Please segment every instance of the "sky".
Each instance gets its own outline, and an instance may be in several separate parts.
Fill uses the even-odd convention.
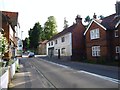
[[[84,22],[84,18],[89,15],[92,19],[93,14],[96,13],[99,17],[99,15],[108,16],[115,13],[115,5],[116,1],[120,1],[118,0],[0,0],[0,9],[2,11],[6,11],[17,12],[19,13],[18,20],[19,24],[20,22],[20,29],[18,31],[18,37],[24,39],[27,37],[28,37],[28,30],[29,32],[30,28],[34,28],[33,27],[36,22],[38,22],[43,26],[49,16],[54,16],[56,20],[57,24],[57,31],[59,32],[63,30],[64,20],[65,16],[68,22],[69,26],[73,24],[74,21],[75,23],[75,17],[80,14],[83,19]]]

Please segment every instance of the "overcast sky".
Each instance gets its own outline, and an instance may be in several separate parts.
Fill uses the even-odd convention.
[[[43,25],[46,21],[49,16],[54,16],[56,19],[57,24],[58,28],[57,29],[58,31],[62,31],[63,29],[64,18],[65,16],[67,20],[69,25],[72,25],[74,21],[75,23],[75,18],[77,14],[82,15],[80,16],[84,19],[88,15],[90,15],[91,19],[92,17],[95,12],[98,16],[99,15],[107,16],[112,14],[115,13],[115,6],[116,0],[4,0],[0,0],[0,10],[3,11],[9,11],[18,12],[19,14],[19,22],[20,24],[19,36],[21,39],[21,34],[20,32],[23,31],[22,38],[28,37],[28,30],[33,27],[36,22],[40,22],[41,25],[43,26]],[[120,0],[117,0],[118,1]]]

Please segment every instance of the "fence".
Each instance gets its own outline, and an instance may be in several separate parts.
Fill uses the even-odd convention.
[[[16,71],[19,64],[19,59],[16,59],[14,63],[10,66],[6,67],[3,67],[1,70],[1,74],[3,75],[0,75],[0,90],[5,89],[7,89],[10,82],[11,82],[11,78],[12,80],[15,74],[15,70]]]

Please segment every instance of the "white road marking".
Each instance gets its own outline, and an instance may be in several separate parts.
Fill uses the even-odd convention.
[[[112,78],[100,75],[92,73],[82,70],[80,71],[76,71],[79,73],[83,73],[87,74],[101,78],[112,82],[120,84],[120,80],[119,80]],[[70,67],[56,63],[49,61],[43,60],[45,61],[52,64],[65,68],[67,68],[71,70],[75,70]]]
[[[79,71],[76,71],[80,73],[85,73],[90,75],[98,77],[106,80],[111,81],[115,83],[119,83],[120,81],[120,80],[115,79],[108,77],[96,74],[85,71],[81,71],[83,70]]]

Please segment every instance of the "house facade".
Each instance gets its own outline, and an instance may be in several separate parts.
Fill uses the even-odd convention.
[[[75,60],[79,60],[83,58],[85,55],[85,51],[84,53],[85,49],[84,36],[83,34],[85,30],[85,28],[83,24],[82,23],[82,18],[79,16],[77,16],[75,20],[76,20],[76,23],[69,27],[64,29],[64,30],[59,33],[51,38],[48,42],[47,45],[47,51],[49,56],[51,56],[51,52],[52,52],[52,56],[53,56],[63,59]]]
[[[54,48],[55,44],[54,39],[53,41],[52,39],[47,42],[47,47],[46,52],[47,50],[47,54],[49,57],[53,57],[54,55]]]
[[[41,42],[39,42],[38,50],[38,54],[42,55],[46,55],[46,46],[48,45],[46,45],[48,41],[49,40],[45,40]]]
[[[9,59],[16,56],[17,50],[17,45],[16,34],[17,30],[18,18],[18,14],[19,13],[15,12],[1,11],[4,19],[3,18],[2,25],[3,30],[4,28],[5,37],[7,38],[9,45],[9,49],[7,53],[5,53],[4,59]]]
[[[86,49],[87,59],[90,60],[100,60],[98,59],[105,60],[118,60],[119,49],[118,51],[119,47],[120,48],[118,40],[120,36],[118,34],[118,28],[115,27],[116,23],[116,21],[117,23],[119,19],[115,19],[116,15],[117,14],[113,14],[109,16],[108,16],[101,20],[99,20],[93,19],[90,24],[86,30],[84,34],[86,39]]]

